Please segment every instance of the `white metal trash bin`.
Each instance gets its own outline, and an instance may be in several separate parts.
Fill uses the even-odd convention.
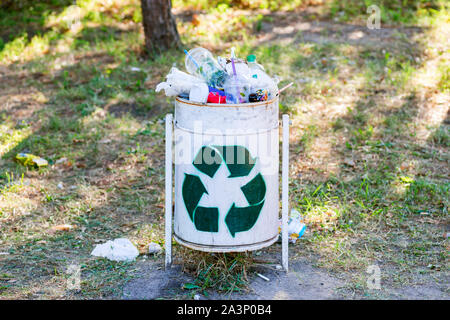
[[[234,252],[256,250],[270,245],[277,240],[279,227],[279,154],[278,97],[270,101],[241,104],[197,104],[180,98],[176,98],[174,136],[175,149],[175,195],[174,236],[177,242],[193,249],[211,252]]]
[[[177,98],[175,105],[175,128],[173,128],[173,114],[167,114],[165,128],[165,267],[170,267],[172,260],[172,236],[182,245],[198,250],[210,252],[235,252],[255,250],[271,245],[278,239],[279,220],[278,215],[279,203],[278,177],[279,173],[278,96],[271,101],[243,104],[200,104]],[[282,118],[282,208],[281,230],[282,242],[282,263],[284,270],[288,272],[289,152],[289,116],[284,114]],[[172,224],[172,200],[173,192],[172,175],[173,141],[175,145],[175,216]]]

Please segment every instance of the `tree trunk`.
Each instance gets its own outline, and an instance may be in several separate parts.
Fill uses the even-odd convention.
[[[141,0],[142,13],[145,38],[145,44],[147,51],[151,54],[159,54],[173,47],[180,47],[181,43],[174,18],[171,12],[171,0]]]

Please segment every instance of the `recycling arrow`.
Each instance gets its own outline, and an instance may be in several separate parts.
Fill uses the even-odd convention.
[[[198,176],[185,173],[185,178],[182,187],[182,194],[189,217],[199,231],[216,232],[218,231],[218,223],[219,213],[218,208],[209,208],[197,206],[204,193],[209,194]]]
[[[239,146],[214,146],[221,154],[223,159],[224,159],[228,169],[230,172],[230,178],[235,177],[242,177],[248,175],[252,169],[257,159],[252,158],[249,152],[245,147]]]
[[[229,178],[247,176],[254,166],[256,159],[252,158],[248,150],[245,147],[233,145],[235,146],[203,146],[198,153],[194,160],[193,164],[198,170],[212,178],[219,168],[223,161],[224,161],[230,173]]]
[[[196,168],[202,173],[212,178],[218,170],[222,163],[226,164],[230,174],[228,178],[244,177],[249,175],[256,163],[256,158],[253,158],[248,150],[242,146],[203,146],[196,155],[192,164]],[[224,220],[232,237],[238,232],[242,232],[250,230],[256,222],[264,205],[264,201],[266,192],[266,185],[262,175],[259,173],[254,176],[256,177],[240,188],[249,204],[247,207],[237,207],[234,202],[226,215]],[[198,231],[211,232],[219,232],[219,209],[216,207],[203,207],[198,205],[204,193],[208,193],[199,176],[185,173],[185,178],[182,185],[182,194],[185,205],[190,218]]]
[[[194,159],[193,164],[198,170],[212,178],[216,172],[219,168],[222,162],[222,159],[217,151],[217,150],[207,146],[203,146]]]
[[[259,216],[261,210],[264,204],[264,200],[258,204],[245,207],[236,207],[234,203],[228,212],[225,221],[228,228],[232,236],[235,237],[235,232],[241,232],[250,230],[256,222]]]
[[[193,222],[194,216],[194,212],[200,200],[204,193],[208,194],[208,193],[203,184],[198,176],[187,174],[186,173],[182,188],[182,193],[186,208],[191,219]]]
[[[214,208],[202,207],[197,207],[196,211],[195,209],[194,223],[196,227],[199,231],[212,232],[218,232],[218,226],[219,212],[218,208],[212,207]]]
[[[256,204],[260,202],[264,199],[266,191],[266,186],[263,178],[261,174],[259,172],[252,180],[242,187],[241,188],[248,202],[252,205]]]

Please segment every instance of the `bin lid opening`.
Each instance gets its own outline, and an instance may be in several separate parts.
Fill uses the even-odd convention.
[[[206,103],[200,103],[191,101],[183,98],[177,97],[176,96],[176,100],[185,104],[202,107],[220,107],[224,108],[229,107],[237,107],[246,108],[259,106],[264,105],[268,105],[273,103],[278,100],[278,96],[276,96],[276,97],[270,100],[265,101],[253,102],[249,103],[231,104]]]

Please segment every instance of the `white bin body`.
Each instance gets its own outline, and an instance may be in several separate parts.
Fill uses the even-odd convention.
[[[278,97],[270,101],[235,105],[219,104],[198,104],[177,98],[175,108],[175,127],[174,131],[175,149],[175,197],[174,234],[176,241],[188,247],[198,250],[212,252],[232,252],[256,250],[274,243],[278,239],[279,217],[279,147],[278,116]]]

